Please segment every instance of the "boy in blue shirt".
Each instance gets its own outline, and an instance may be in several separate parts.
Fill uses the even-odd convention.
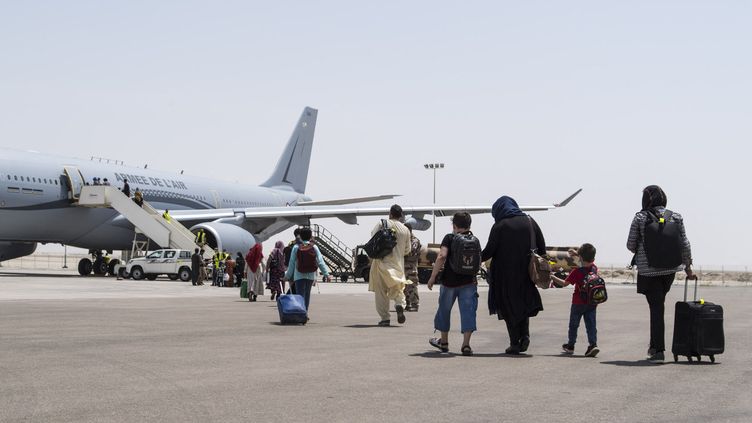
[[[573,354],[580,320],[584,318],[589,345],[585,353],[586,357],[595,357],[600,351],[597,345],[596,312],[597,305],[588,304],[584,287],[585,280],[590,272],[598,273],[598,270],[594,263],[596,248],[591,244],[585,243],[576,251],[570,249],[569,254],[575,257],[579,257],[580,267],[573,269],[565,281],[552,275],[553,282],[558,286],[575,285],[570,312],[570,317],[568,337],[568,342],[562,345],[563,352],[569,355]]]

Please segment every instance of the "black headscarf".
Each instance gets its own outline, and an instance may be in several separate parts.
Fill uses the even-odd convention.
[[[506,218],[517,216],[526,216],[520,209],[516,201],[510,197],[506,196],[502,196],[493,204],[492,209],[492,215],[496,222]]]
[[[659,186],[655,185],[651,185],[646,187],[643,191],[642,202],[642,210],[650,210],[656,207],[666,207],[667,203],[667,198],[665,193]]]

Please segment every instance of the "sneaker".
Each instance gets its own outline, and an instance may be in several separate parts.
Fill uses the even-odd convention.
[[[566,354],[570,355],[574,354],[574,345],[570,344],[563,344],[562,347],[563,352]]]
[[[399,305],[396,305],[395,309],[397,314],[397,319],[398,323],[403,324],[405,323],[406,319],[403,306]]]
[[[600,351],[597,345],[589,345],[585,353],[585,356],[588,357],[596,357],[596,356]]]
[[[651,347],[650,347],[647,352],[647,354],[646,359],[650,359],[656,352],[656,350]]]
[[[379,328],[380,327],[389,327],[390,325],[390,320],[383,320],[378,323]]]
[[[440,339],[441,338],[430,338],[429,340],[429,344],[434,347],[438,349],[443,353],[449,352],[448,351],[448,343],[442,343]]]
[[[648,357],[648,361],[654,364],[663,364],[665,359],[663,351],[659,351]]]

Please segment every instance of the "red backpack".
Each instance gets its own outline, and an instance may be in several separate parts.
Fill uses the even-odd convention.
[[[305,273],[309,273],[314,272],[318,269],[318,265],[317,254],[315,248],[313,244],[309,244],[305,245],[299,245],[298,250],[296,256],[296,265],[298,272]]]

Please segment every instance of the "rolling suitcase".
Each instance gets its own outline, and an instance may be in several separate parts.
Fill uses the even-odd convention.
[[[675,363],[680,356],[686,356],[689,362],[693,362],[693,356],[700,362],[702,355],[709,356],[711,362],[715,362],[715,355],[723,353],[725,341],[723,329],[723,310],[722,306],[702,300],[697,301],[697,278],[695,276],[694,301],[687,301],[687,287],[689,278],[685,278],[684,301],[677,302],[675,308],[675,319],[672,348]]]
[[[243,280],[241,284],[240,291],[240,298],[247,299],[248,299],[249,295],[248,294],[248,282],[247,280]]]
[[[307,312],[303,296],[292,294],[278,296],[277,305],[281,324],[306,324],[307,320]]]

